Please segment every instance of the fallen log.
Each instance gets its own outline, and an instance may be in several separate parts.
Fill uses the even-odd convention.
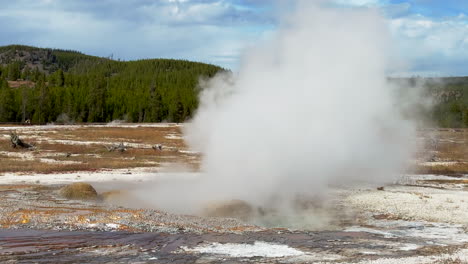
[[[35,146],[31,144],[25,142],[21,140],[19,136],[15,133],[17,132],[11,132],[10,134],[10,138],[11,146],[14,148],[19,147],[31,150],[36,148],[35,147]]]
[[[162,145],[160,144],[155,144],[157,145],[154,145],[153,144],[152,149],[162,151]]]
[[[124,145],[123,141],[122,143],[121,143],[117,145],[113,145],[109,147],[107,146],[105,146],[106,148],[109,152],[118,151],[122,153],[126,151],[128,147]]]

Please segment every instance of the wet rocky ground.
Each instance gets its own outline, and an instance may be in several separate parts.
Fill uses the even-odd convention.
[[[316,201],[311,201],[312,209],[285,219],[277,218],[267,215],[256,219],[230,218],[222,214],[218,217],[211,217],[177,214],[159,210],[136,194],[143,189],[151,195],[152,189],[147,183],[177,175],[185,180],[200,177],[199,173],[163,173],[163,163],[180,162],[196,170],[200,155],[187,149],[178,124],[154,124],[149,126],[131,125],[7,127],[0,128],[0,263],[289,263],[436,263],[451,264],[468,263],[468,175],[466,175],[468,130],[437,130],[421,131],[420,144],[429,146],[415,162],[420,168],[413,174],[403,176],[396,182],[382,186],[339,187],[329,190],[328,204],[322,205]],[[59,192],[65,183],[92,182],[99,194],[98,199],[85,201],[64,198]],[[33,151],[10,149],[8,133],[14,129],[25,139],[36,143],[37,149]],[[109,152],[102,145],[123,142],[132,147],[124,153]],[[163,144],[162,150],[151,149],[154,144]],[[104,196],[104,191],[121,190]],[[324,222],[317,225],[318,217]]]
[[[412,219],[403,219],[397,215],[379,213],[367,205],[366,210],[359,211],[357,207],[355,215],[331,231],[312,231],[282,228],[269,228],[252,225],[232,218],[179,215],[148,209],[136,209],[113,205],[101,200],[87,201],[63,199],[59,194],[60,185],[0,185],[0,231],[0,262],[11,263],[220,263],[393,263],[465,263],[468,259],[468,236],[466,223],[446,223],[425,221],[416,217]],[[386,186],[390,190],[380,191],[371,189],[355,191],[343,190],[339,192],[343,203],[366,192],[383,196],[402,192],[407,185]],[[448,192],[459,191],[461,187],[452,182],[444,187]]]
[[[191,233],[173,233],[155,232],[145,233],[89,231],[45,231],[26,229],[15,230],[0,230],[0,261],[15,261],[19,263],[38,262],[71,263],[171,263],[217,263],[221,261],[228,263],[240,263],[244,262],[255,263],[279,263],[321,261],[325,260],[334,261],[352,260],[356,261],[367,259],[366,255],[358,251],[379,251],[383,253],[379,257],[407,257],[416,255],[425,255],[438,250],[435,246],[429,246],[416,252],[406,250],[403,243],[415,243],[414,239],[389,239],[377,234],[362,232],[301,232],[269,230],[254,232],[245,232],[240,234],[215,232],[199,234]],[[215,255],[207,253],[198,253],[189,249],[205,244],[230,243],[255,245],[259,241],[267,242],[263,246],[279,244],[298,249],[303,253],[274,258],[262,256],[233,256],[228,253],[224,255]]]

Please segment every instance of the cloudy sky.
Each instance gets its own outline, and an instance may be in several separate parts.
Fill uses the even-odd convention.
[[[273,0],[72,0],[0,0],[0,45],[13,44],[22,44],[46,47],[78,50],[91,55],[106,56],[128,60],[146,58],[180,58],[217,64],[236,70],[242,50],[271,34],[277,26],[278,9]],[[401,52],[411,64],[409,74],[420,75],[468,75],[468,1],[462,0],[332,0],[337,5],[343,6],[379,8],[389,20],[389,25]],[[284,8],[290,0],[279,0]]]

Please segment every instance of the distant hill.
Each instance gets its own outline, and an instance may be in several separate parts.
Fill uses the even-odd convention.
[[[192,116],[198,105],[198,92],[197,85],[200,78],[211,77],[220,71],[225,71],[219,66],[183,60],[161,59],[150,59],[134,61],[117,61],[112,59],[86,55],[77,51],[41,48],[18,45],[0,46],[0,122],[21,122],[29,119],[34,123],[59,122],[108,122],[114,120],[125,120],[131,122],[159,122],[164,121],[183,122]],[[424,87],[423,94],[418,94],[421,104],[408,110],[408,114],[424,118],[429,124],[444,127],[468,127],[468,77],[426,78],[393,78],[388,81],[403,84],[404,89],[401,99],[402,103],[410,96],[415,87]],[[428,97],[433,103],[432,107],[427,108]]]
[[[19,61],[21,70],[27,69],[32,70],[37,69],[41,72],[49,74],[54,72],[59,69],[66,71],[83,61],[101,61],[107,59],[83,54],[77,51],[54,49],[47,49],[21,45],[0,46],[0,65],[6,66]]]
[[[133,61],[117,61],[112,59],[86,55],[76,51],[40,48],[18,45],[0,46],[0,122],[17,122],[28,120],[39,123],[50,122],[106,122],[119,119],[131,122],[155,122],[166,121],[181,122],[191,117],[198,104],[198,92],[197,85],[200,78],[213,77],[217,72],[225,70],[220,67],[208,64],[183,60],[163,59],[149,59]]]

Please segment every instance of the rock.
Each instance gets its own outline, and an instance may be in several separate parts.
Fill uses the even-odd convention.
[[[95,189],[91,185],[87,183],[80,182],[78,183],[73,183],[66,186],[60,189],[60,195],[68,199],[93,200],[98,199],[98,195]]]
[[[224,217],[237,218],[243,220],[253,219],[256,210],[252,206],[246,202],[241,200],[230,200],[232,201],[219,202],[210,204],[204,209],[202,213],[204,216],[217,217]]]

